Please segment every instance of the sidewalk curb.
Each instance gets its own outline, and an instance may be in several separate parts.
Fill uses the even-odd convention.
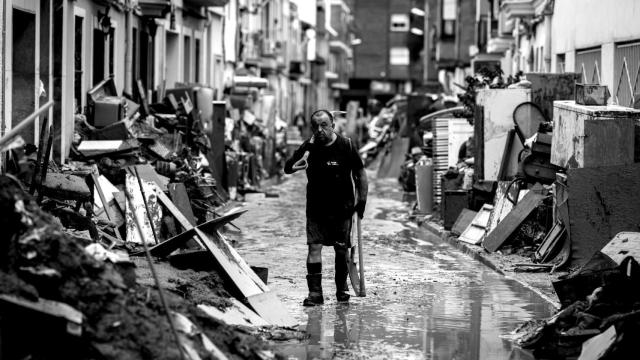
[[[495,271],[499,274],[504,276],[517,282],[523,286],[529,289],[538,295],[557,310],[561,308],[559,301],[550,297],[537,287],[519,278],[512,272],[506,272],[500,268],[499,264],[498,264],[484,254],[487,252],[481,246],[473,245],[462,242],[450,237],[450,231],[446,231],[441,225],[426,221],[419,225],[440,238],[440,239],[486,266]]]

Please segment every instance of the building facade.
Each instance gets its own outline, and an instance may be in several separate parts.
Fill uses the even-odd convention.
[[[0,5],[1,24],[4,30],[0,38],[0,70],[4,78],[0,85],[0,101],[2,120],[0,124],[0,136],[48,102],[55,101],[44,118],[51,120],[56,133],[54,151],[56,161],[65,161],[73,138],[75,115],[87,113],[87,91],[105,79],[112,78],[118,95],[128,94],[139,101],[139,83],[150,102],[160,101],[168,89],[196,85],[213,88],[215,99],[220,100],[234,95],[235,79],[247,75],[266,80],[266,86],[253,88],[241,96],[252,95],[253,109],[257,115],[273,114],[286,121],[292,120],[295,114],[306,114],[320,103],[333,106],[334,93],[328,91],[320,97],[311,95],[314,91],[310,64],[320,58],[315,37],[318,5],[309,6],[308,1],[276,0],[5,0]],[[347,84],[349,49],[340,46],[335,52],[338,63],[338,84]],[[38,121],[21,134],[27,143],[37,143],[40,125]],[[345,41],[342,34],[334,33],[335,39]],[[265,98],[271,110],[265,113]],[[332,10],[328,0],[325,9]],[[325,81],[328,90],[331,85]]]

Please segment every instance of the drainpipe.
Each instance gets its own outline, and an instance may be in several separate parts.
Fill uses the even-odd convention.
[[[543,52],[544,56],[545,72],[553,72],[551,68],[551,44],[552,38],[551,40],[552,35],[551,30],[552,32],[552,16],[551,11],[545,10],[545,19],[544,17],[545,25],[544,23],[545,29],[545,43]]]
[[[127,0],[125,7],[125,81],[124,79],[125,84],[124,89],[129,94],[133,94],[132,89],[133,68],[132,57],[132,52],[136,50],[132,48],[132,24],[131,13],[132,11],[131,0]]]
[[[520,46],[520,18],[516,18],[515,21],[514,28],[515,48],[513,56],[515,57],[515,69],[514,74],[521,70],[520,67],[520,59],[521,55]]]

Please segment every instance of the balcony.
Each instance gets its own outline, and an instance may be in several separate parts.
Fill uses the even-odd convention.
[[[338,40],[330,40],[329,45],[332,50],[336,49],[344,52],[348,58],[352,58],[352,49],[343,42],[344,41]]]
[[[171,4],[169,0],[142,0],[137,2],[138,3],[142,16],[153,18],[163,18],[170,10]]]
[[[540,15],[553,10],[553,4],[548,0],[506,0],[501,4],[501,9],[505,14],[508,19],[532,17]]]
[[[533,17],[535,14],[534,0],[505,0],[501,6],[501,10],[506,14],[507,18],[526,17]]]
[[[512,45],[514,41],[512,37],[495,37],[489,39],[487,43],[487,53],[503,53],[507,51]]]
[[[229,0],[184,0],[185,5],[188,5],[202,7],[217,7],[224,6],[228,4]]]

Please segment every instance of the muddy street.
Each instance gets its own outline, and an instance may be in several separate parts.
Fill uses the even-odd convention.
[[[276,292],[309,335],[307,341],[280,343],[277,349],[291,358],[304,359],[327,358],[379,359],[396,358],[447,359],[528,359],[532,356],[513,347],[504,336],[524,320],[549,316],[554,309],[536,294],[517,283],[497,273],[445,243],[408,219],[409,199],[404,199],[394,179],[372,181],[368,206],[363,223],[363,233],[367,289],[367,298],[352,297],[349,304],[337,304],[335,297],[335,285],[333,279],[333,249],[325,247],[323,254],[323,285],[325,305],[306,309],[300,304],[307,294],[305,261],[306,253],[305,220],[305,174],[295,174],[270,190],[279,197],[247,196],[248,215],[239,219],[237,224],[243,231],[232,236],[240,253],[251,265],[269,267],[269,287]]]

